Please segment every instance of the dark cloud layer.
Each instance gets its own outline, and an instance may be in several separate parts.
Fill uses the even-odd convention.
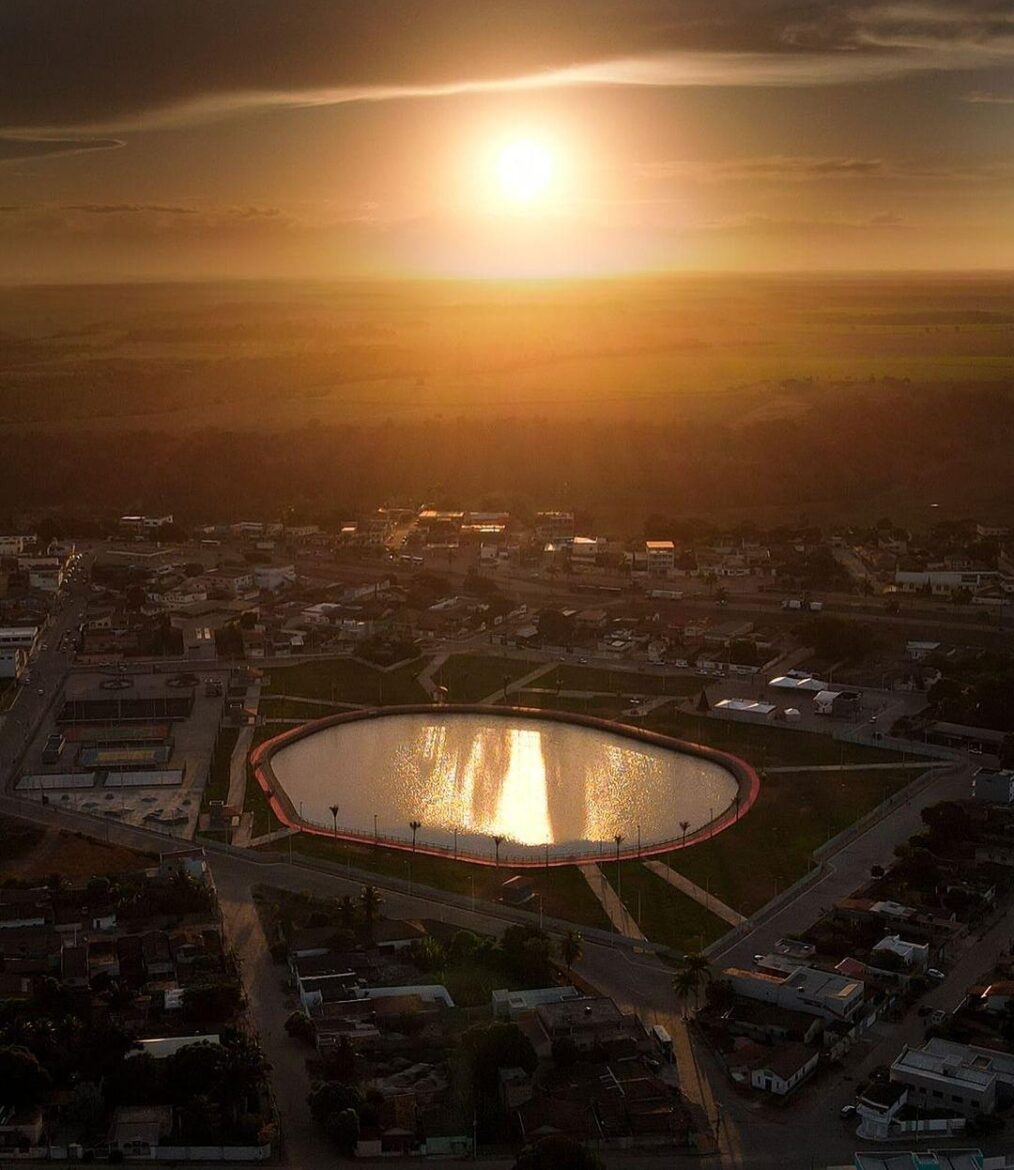
[[[914,68],[961,67],[996,61],[1011,50],[1012,26],[1008,0],[917,0],[901,6],[881,0],[711,0],[193,0],[0,0],[0,127],[120,125],[147,114],[198,104],[212,109],[235,102],[238,95],[261,95],[268,101],[345,88],[355,92],[501,81],[553,70],[593,66],[623,58],[658,60],[661,55],[717,55],[728,64],[730,81],[752,61],[827,58],[833,76],[846,77],[853,63],[895,61]]]

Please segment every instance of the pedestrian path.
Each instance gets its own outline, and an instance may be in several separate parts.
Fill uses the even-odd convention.
[[[638,925],[605,877],[597,864],[591,863],[577,866],[617,932],[629,938],[645,940],[646,936],[641,931]]]
[[[952,762],[941,760],[929,761],[925,760],[907,761],[899,763],[881,763],[826,765],[809,765],[768,767],[763,770],[768,774],[810,772],[871,771],[880,770],[915,769],[923,771],[934,768],[948,767]]]
[[[230,762],[230,781],[226,804],[239,811],[243,809],[247,777],[247,760],[252,746],[253,724],[247,724],[240,729]]]
[[[438,686],[433,677],[451,655],[447,653],[440,653],[435,656],[417,677],[417,681],[431,699],[436,701],[440,692]]]
[[[647,869],[681,892],[687,895],[713,913],[734,927],[746,921],[745,917],[664,863],[656,860],[648,860],[643,863]]]
[[[555,669],[556,663],[547,663],[539,666],[522,677],[507,685],[506,691],[507,695],[526,689],[530,683],[545,675]],[[500,687],[480,701],[480,705],[492,705],[500,701],[504,696],[504,688]]]

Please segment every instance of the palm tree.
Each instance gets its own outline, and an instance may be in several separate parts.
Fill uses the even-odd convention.
[[[416,845],[416,835],[418,830],[421,826],[421,822],[417,820],[410,821],[410,827],[412,831],[412,852],[415,853]]]
[[[690,826],[690,821],[684,820],[679,822],[682,833],[682,846],[685,847],[687,832]]]
[[[333,818],[334,839],[337,841],[337,817],[339,810],[339,805],[336,803],[329,806],[329,808]]]
[[[499,835],[494,835],[492,838],[495,848],[495,864],[498,869],[499,863],[499,848],[502,841],[503,837]]]
[[[372,930],[374,917],[382,902],[381,896],[378,890],[371,885],[363,886],[360,896],[360,900],[363,910],[367,933],[372,936]]]
[[[573,930],[568,930],[560,942],[560,953],[566,967],[568,978],[571,974],[572,966],[583,958],[583,952],[582,937],[580,933]]]
[[[696,975],[692,971],[685,969],[677,972],[672,981],[673,991],[682,1008],[682,1018],[687,1019],[687,1003],[690,997],[696,993],[697,987]]]
[[[695,1000],[699,1000],[700,989],[707,984],[711,977],[711,969],[709,961],[702,953],[687,953],[678,965],[678,978],[685,975],[694,992]]]

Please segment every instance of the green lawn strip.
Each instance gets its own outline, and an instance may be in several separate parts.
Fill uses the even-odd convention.
[[[646,869],[641,861],[632,860],[620,862],[619,893],[622,901],[649,940],[682,951],[698,952],[730,929],[728,924],[694,900]],[[604,862],[600,868],[613,888],[617,889],[617,868],[615,862]]]
[[[303,720],[308,721],[321,718],[327,715],[347,711],[348,707],[328,703],[323,705],[318,701],[310,700],[304,701],[298,698],[269,696],[261,699],[258,708],[259,715],[269,719]]]
[[[775,725],[746,724],[698,714],[668,706],[645,716],[645,725],[663,733],[732,752],[746,759],[759,769],[776,766],[790,766],[902,762],[906,757],[895,751],[833,739],[830,735],[793,730]]]
[[[584,690],[626,695],[661,695],[684,696],[699,693],[702,685],[699,679],[683,675],[661,675],[594,667],[586,667],[570,663],[565,663],[556,667],[554,671],[539,679],[537,685],[568,690]]]
[[[741,913],[749,915],[803,875],[809,867],[813,850],[854,822],[894,792],[915,780],[917,773],[910,769],[858,772],[810,772],[769,774],[763,783],[756,804],[739,822],[712,839],[662,857],[667,864]]]
[[[231,760],[240,729],[233,727],[222,727],[219,732],[209,770],[208,780],[202,798],[202,808],[206,809],[212,800],[225,801],[228,796],[230,777]]]
[[[335,841],[325,837],[301,834],[292,839],[292,849],[305,855],[404,880],[411,879],[420,884],[491,902],[498,901],[502,883],[519,872],[532,880],[536,893],[542,895],[542,906],[546,916],[606,930],[612,929],[608,919],[579,871],[573,866],[517,870],[506,867],[481,866],[397,850]],[[539,903],[537,897],[527,904],[526,909],[538,912]],[[277,850],[289,848],[286,842],[267,847]]]
[[[336,658],[271,669],[267,695],[283,695],[300,696],[332,702],[347,702],[371,705],[389,705],[428,702],[428,696],[416,678],[426,663],[419,658],[392,671],[383,671],[361,662],[346,658]]]
[[[503,691],[505,676],[510,683],[528,674],[541,664],[536,660],[512,658],[480,654],[456,654],[449,657],[433,674],[434,682],[448,688],[448,699],[452,702],[477,702],[498,691]]]

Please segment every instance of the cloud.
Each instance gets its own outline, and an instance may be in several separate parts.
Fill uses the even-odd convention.
[[[1007,105],[1014,104],[1014,93],[1000,93],[977,90],[962,96],[961,100],[967,103],[976,104],[999,105]]]
[[[193,207],[174,205],[152,204],[98,204],[90,203],[88,204],[73,204],[63,205],[62,210],[92,214],[123,214],[152,213],[174,215],[186,215],[197,214],[197,209]]]
[[[39,138],[15,135],[0,135],[0,163],[16,160],[116,149],[124,145],[123,140],[107,138]]]
[[[886,168],[883,160],[845,157],[811,157],[773,156],[709,161],[668,161],[643,164],[638,170],[645,177],[683,177],[709,181],[772,179],[778,181],[793,180],[817,180],[884,175]]]
[[[858,219],[812,219],[782,218],[759,214],[748,214],[703,223],[691,229],[691,233],[730,235],[786,237],[824,236],[878,231],[907,230],[912,226],[895,213],[882,212],[869,217]]]
[[[167,124],[265,107],[431,96],[492,88],[600,84],[668,86],[719,85],[792,86],[875,81],[918,71],[1001,66],[1014,58],[1014,19],[1007,0],[767,0],[461,0],[147,0],[5,0],[0,9],[0,126],[117,128]]]

